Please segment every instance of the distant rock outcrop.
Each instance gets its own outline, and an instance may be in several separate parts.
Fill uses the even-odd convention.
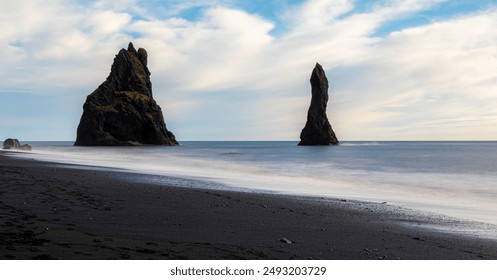
[[[31,146],[27,144],[21,145],[21,144],[18,139],[7,138],[3,143],[3,149],[18,150],[31,151],[32,149],[32,147]]]
[[[312,97],[310,106],[308,112],[307,121],[300,135],[300,141],[299,145],[338,145],[339,142],[328,120],[326,112],[327,104],[329,98],[328,93],[328,81],[322,67],[318,62],[316,65],[312,73],[310,81],[312,88]]]
[[[152,97],[152,85],[150,79],[150,72],[147,66],[147,52],[144,48],[135,49],[132,43],[128,44],[128,49],[123,49],[115,56],[109,77],[95,91],[88,96],[83,107],[83,112],[77,132],[76,146],[110,146],[150,144],[157,145],[178,145],[173,133],[167,130],[163,115],[160,107]]]

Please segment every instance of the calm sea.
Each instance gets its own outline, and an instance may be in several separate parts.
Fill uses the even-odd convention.
[[[134,147],[73,147],[71,142],[27,142],[32,145],[34,154],[18,153],[23,157],[59,162],[118,168],[143,173],[161,175],[166,177],[150,176],[159,183],[187,187],[230,189],[343,198],[387,203],[467,219],[497,224],[497,142],[345,142],[335,147],[299,147],[296,142],[181,142],[181,146],[173,147],[154,146]]]

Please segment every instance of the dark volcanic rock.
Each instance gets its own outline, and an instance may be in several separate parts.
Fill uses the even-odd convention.
[[[30,151],[32,150],[32,147],[30,145],[26,144],[22,145],[17,149],[21,150]]]
[[[9,138],[5,140],[3,144],[3,149],[22,150],[29,151],[33,150],[31,146],[27,144],[21,145],[21,144],[18,139],[15,139]]]
[[[3,143],[3,149],[16,149],[20,146],[20,142],[16,139],[8,138]]]
[[[326,113],[327,103],[329,98],[328,93],[328,81],[322,67],[318,62],[316,65],[312,73],[310,81],[312,88],[312,97],[310,106],[308,111],[307,122],[300,135],[300,141],[299,145],[338,145],[339,142],[328,120]]]
[[[147,66],[147,52],[140,47],[137,52],[131,42],[127,50],[123,49],[115,56],[110,75],[95,91],[88,96],[83,108],[83,112],[77,132],[76,146],[106,146],[150,144],[157,145],[178,145],[173,133],[167,130],[161,109],[152,96],[152,85],[150,79],[150,72]]]

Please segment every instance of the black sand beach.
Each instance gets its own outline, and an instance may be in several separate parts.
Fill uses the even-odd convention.
[[[144,178],[149,175],[132,174],[113,171],[82,169],[73,166],[10,158],[3,151],[0,155],[0,259],[233,259],[480,259],[497,259],[497,241],[448,233],[434,232],[423,227],[405,226],[438,222],[426,216],[409,215],[391,205],[330,199],[181,188],[140,183],[128,178]]]

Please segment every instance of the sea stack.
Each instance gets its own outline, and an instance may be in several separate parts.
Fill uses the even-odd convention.
[[[16,150],[31,151],[32,149],[32,147],[30,145],[26,144],[22,145],[18,139],[7,138],[3,143],[3,149],[8,150]]]
[[[167,130],[163,115],[160,107],[153,98],[150,72],[147,66],[147,52],[144,48],[135,49],[132,43],[128,44],[128,49],[121,49],[114,59],[109,76],[99,87],[88,96],[83,106],[83,113],[77,131],[75,146],[117,146],[140,145],[178,145],[173,133]]]
[[[322,66],[317,62],[315,67],[313,70],[310,81],[312,89],[312,96],[310,106],[308,112],[307,121],[300,135],[300,141],[299,145],[338,145],[339,142],[331,126],[327,117],[326,110],[329,97],[328,94],[328,81]]]

